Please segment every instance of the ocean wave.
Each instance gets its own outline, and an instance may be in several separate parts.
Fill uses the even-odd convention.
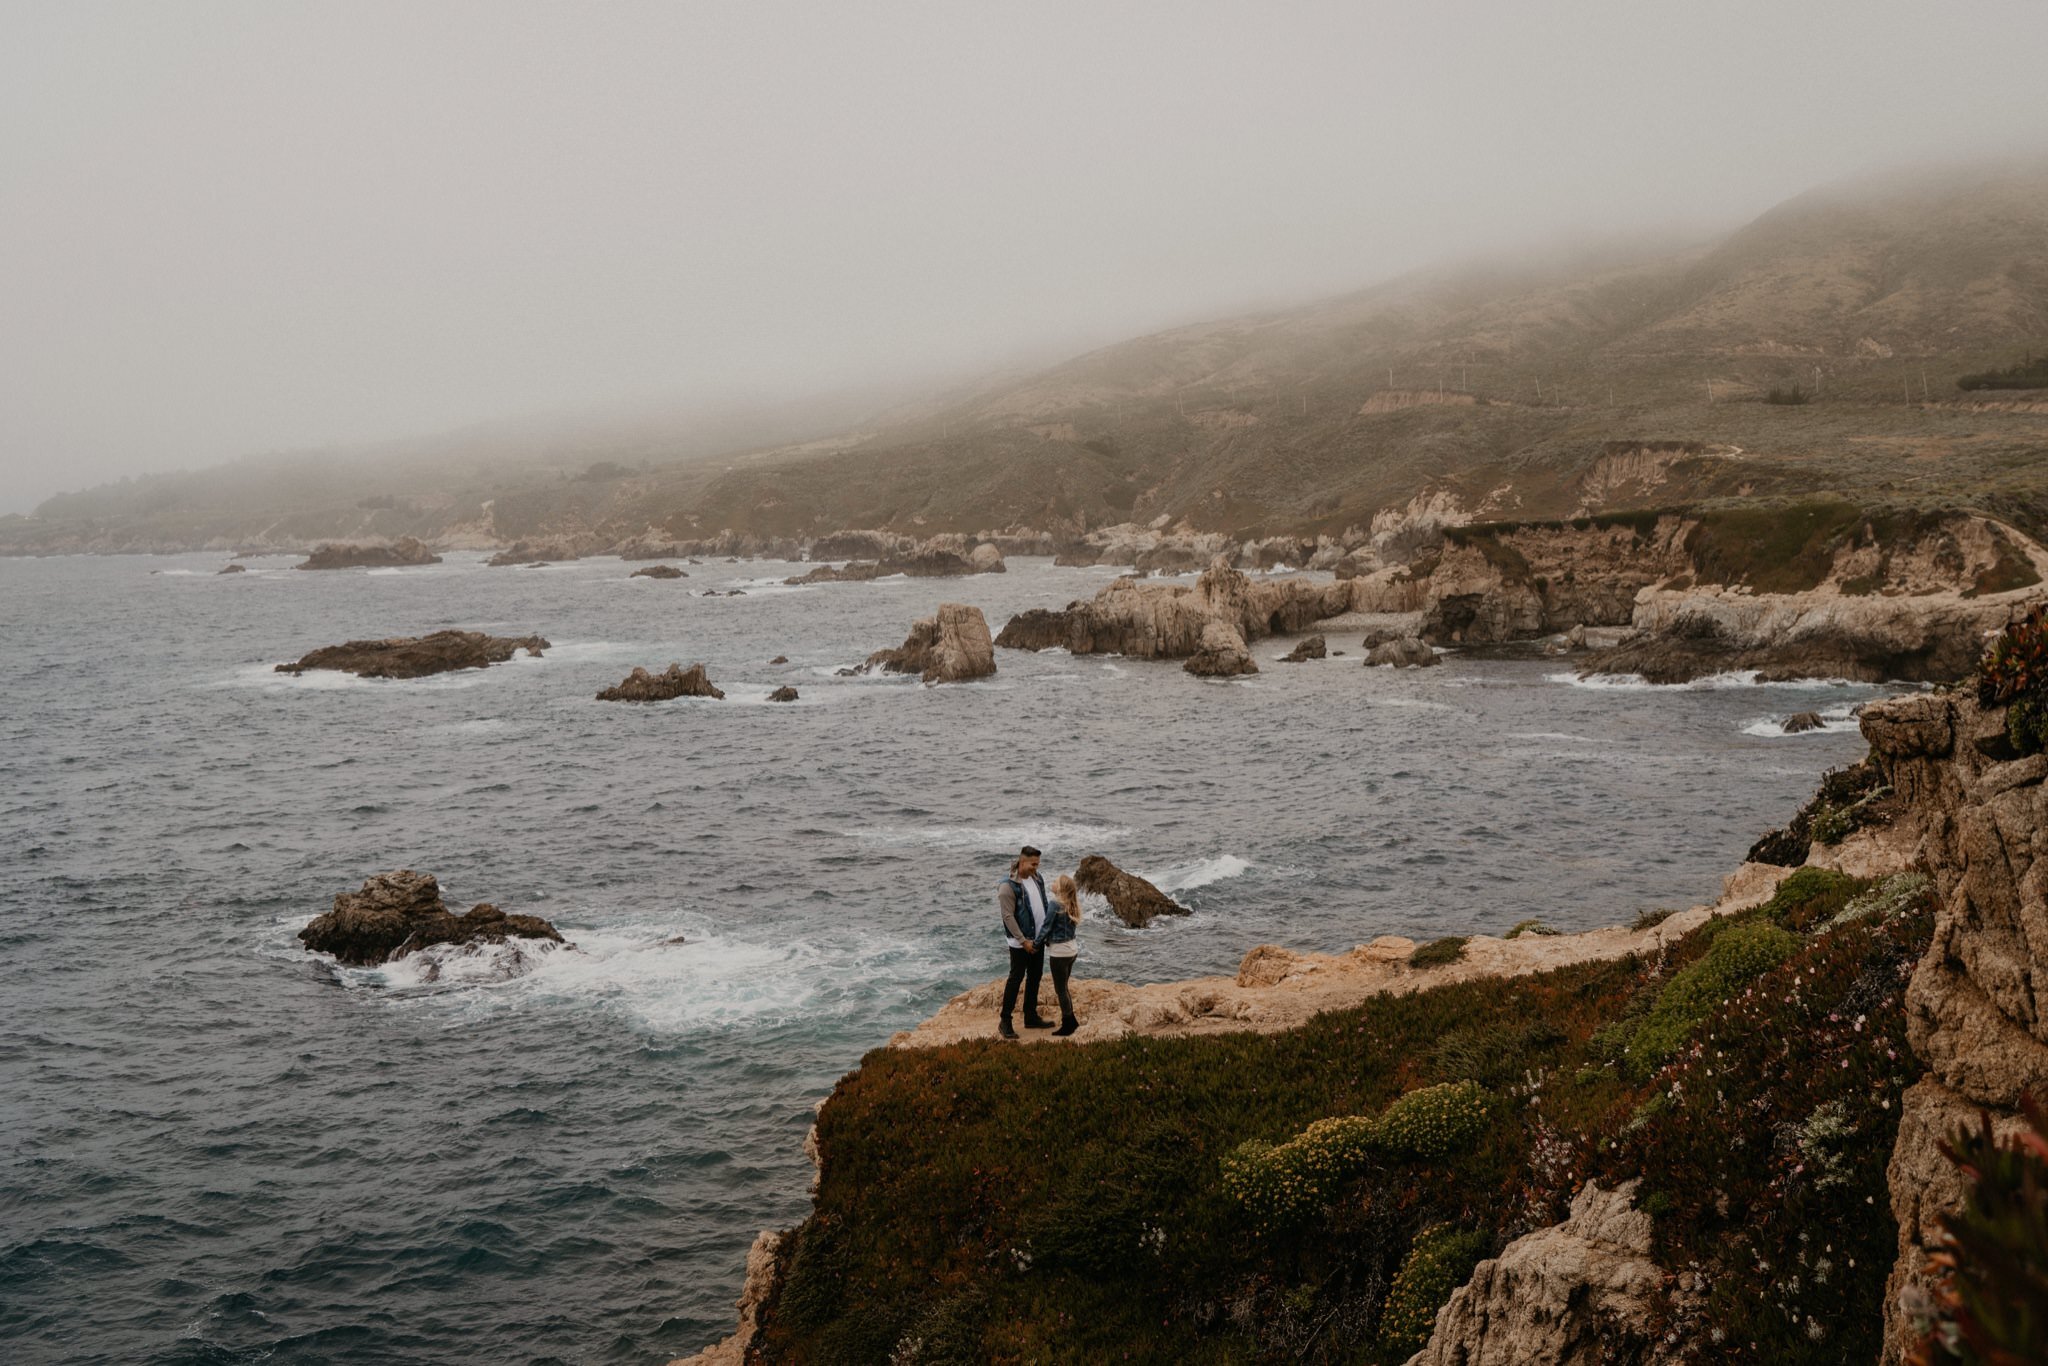
[[[850,830],[842,832],[850,837],[873,843],[895,845],[920,844],[952,849],[1014,850],[1025,844],[1054,849],[1070,849],[1111,843],[1130,834],[1129,828],[1085,824],[1048,822],[1042,824],[983,827],[971,826],[942,826],[915,828],[889,827]]]
[[[239,666],[227,679],[217,679],[202,686],[217,688],[254,687],[269,691],[326,691],[379,688],[384,689],[460,689],[481,685],[488,670],[472,669],[460,670],[414,679],[392,679],[366,678],[340,670],[314,669],[298,674],[278,672],[272,663]]]
[[[1545,681],[1598,691],[1702,691],[1754,687],[1814,690],[1866,686],[1841,678],[1809,678],[1762,681],[1759,670],[1731,670],[1703,676],[1683,683],[1667,684],[1653,683],[1636,674],[1595,674],[1583,677],[1571,672],[1546,674]]]
[[[1235,854],[1223,854],[1204,860],[1170,867],[1146,879],[1169,894],[1191,891],[1223,880],[1240,876],[1253,866],[1252,862]]]

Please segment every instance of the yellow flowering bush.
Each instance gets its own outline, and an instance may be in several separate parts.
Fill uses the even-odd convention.
[[[1487,1238],[1481,1233],[1441,1223],[1419,1232],[1390,1288],[1379,1325],[1378,1340],[1382,1360],[1403,1361],[1426,1344],[1440,1308],[1467,1279],[1484,1253]]]

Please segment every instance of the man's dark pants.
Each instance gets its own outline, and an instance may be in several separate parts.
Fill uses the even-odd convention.
[[[1024,986],[1024,1016],[1026,1020],[1038,1020],[1038,995],[1045,962],[1045,951],[1042,943],[1030,951],[1014,947],[1009,949],[1010,967],[1004,990],[1002,1006],[1002,1019],[1006,1022],[1010,1021],[1016,1002],[1020,981]]]

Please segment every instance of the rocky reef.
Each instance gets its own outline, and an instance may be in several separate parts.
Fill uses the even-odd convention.
[[[976,607],[955,603],[943,603],[933,616],[917,620],[902,646],[874,652],[863,668],[891,673],[916,674],[927,684],[964,682],[991,676],[996,672],[994,649],[984,615]]]
[[[670,564],[657,564],[635,569],[629,577],[645,577],[653,579],[668,580],[688,578],[686,571]]]
[[[458,915],[444,905],[436,877],[402,869],[369,877],[356,892],[337,894],[331,910],[315,918],[299,932],[299,941],[309,950],[330,955],[350,966],[376,966],[437,945],[500,944],[515,938],[565,942],[553,925],[541,917],[506,913],[486,902]]]
[[[1092,854],[1081,859],[1073,875],[1080,891],[1104,897],[1113,912],[1127,925],[1133,928],[1143,928],[1160,915],[1177,916],[1190,914],[1188,908],[1174,901],[1146,879],[1122,870],[1104,856]]]
[[[959,547],[956,538],[941,538],[871,560],[854,560],[838,567],[824,563],[802,575],[784,581],[792,586],[831,582],[858,582],[899,575],[916,578],[958,577],[976,574],[1006,572],[1006,565],[999,548],[985,541],[968,548]]]
[[[480,632],[444,630],[421,637],[395,637],[378,640],[356,640],[317,649],[294,662],[277,664],[275,672],[297,674],[312,670],[337,670],[368,678],[409,679],[506,662],[523,649],[530,657],[540,657],[551,645],[543,636],[496,637]]]
[[[677,662],[672,662],[664,672],[656,674],[638,665],[618,684],[607,688],[595,695],[598,701],[656,702],[685,697],[723,699],[725,694],[710,681],[703,663],[694,663],[686,670]]]
[[[389,544],[322,543],[313,549],[306,560],[294,567],[306,570],[328,570],[367,567],[409,567],[440,563],[442,558],[416,537],[403,537]]]
[[[1062,612],[1036,608],[1012,618],[995,641],[999,647],[1032,650],[1060,647],[1076,654],[1113,653],[1135,658],[1187,658],[1209,654],[1226,663],[1241,653],[1249,664],[1248,645],[1269,635],[1292,633],[1353,609],[1353,589],[1348,581],[1320,582],[1302,579],[1252,580],[1219,557],[1191,586],[1120,578],[1103,588],[1094,599],[1072,603]],[[1212,625],[1230,633],[1209,632]]]

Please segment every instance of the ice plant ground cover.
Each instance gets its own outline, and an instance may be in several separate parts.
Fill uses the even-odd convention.
[[[1287,1033],[1133,1039],[1074,1048],[972,1044],[870,1053],[819,1115],[823,1172],[813,1215],[785,1242],[757,1344],[765,1360],[938,1362],[1080,1360],[1385,1362],[1403,1360],[1472,1262],[1561,1217],[1582,1185],[1637,1179],[1669,1281],[1657,1322],[1636,1326],[1677,1355],[1705,1361],[1816,1362],[1875,1358],[1895,1234],[1883,1173],[1897,1127],[1899,1093],[1920,1071],[1904,1040],[1902,989],[1932,930],[1928,882],[1911,874],[1876,884],[1808,870],[1762,908],[1704,925],[1656,957],[1585,964],[1526,979],[1460,983],[1331,1013]]]

